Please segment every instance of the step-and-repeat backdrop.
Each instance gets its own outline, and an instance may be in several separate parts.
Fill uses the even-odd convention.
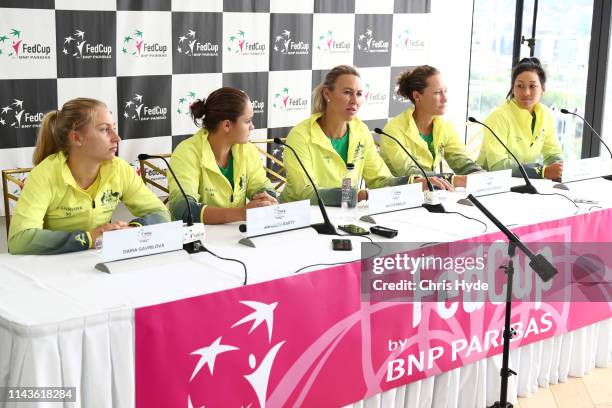
[[[196,130],[189,114],[189,104],[221,86],[232,86],[245,90],[252,100],[255,110],[253,140],[287,135],[289,128],[310,115],[312,90],[332,67],[339,64],[355,64],[361,74],[364,96],[359,116],[372,127],[381,125],[407,107],[407,103],[394,93],[396,76],[411,66],[429,63],[430,36],[435,35],[430,0],[134,0],[1,0],[0,5],[0,168],[29,167],[39,125],[45,112],[58,108],[67,100],[80,96],[94,97],[105,102],[115,116],[121,137],[120,156],[134,164],[138,153],[169,153],[178,143]],[[269,153],[280,154],[279,146],[269,145]]]

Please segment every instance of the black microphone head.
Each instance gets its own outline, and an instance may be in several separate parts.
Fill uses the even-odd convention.
[[[567,109],[563,108],[562,109],[561,107],[560,112],[564,114],[568,114],[570,113]]]
[[[239,231],[243,233],[247,231],[247,225],[245,224],[240,224],[239,227]]]
[[[470,116],[469,118],[468,116],[468,121],[475,123],[479,123],[478,122],[474,117]]]
[[[378,127],[374,129],[374,132],[378,134],[383,134],[383,131],[379,128]]]
[[[146,160],[150,158],[150,156],[148,154],[142,153],[138,155],[138,160]]]
[[[280,138],[276,137],[272,140],[277,144],[283,144],[282,140]]]

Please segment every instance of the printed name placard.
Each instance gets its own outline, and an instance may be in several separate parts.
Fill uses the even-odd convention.
[[[302,200],[288,203],[256,208],[247,209],[246,215],[247,227],[247,233],[249,237],[306,227],[310,225],[310,200]]]
[[[589,158],[572,161],[563,162],[563,166],[562,183],[581,180],[609,175],[612,175],[612,159],[605,157],[592,157],[594,158]]]
[[[182,249],[184,235],[183,230],[182,221],[174,221],[176,222],[163,223],[140,227],[127,228],[122,230],[108,231],[103,233],[102,261],[107,262],[167,252]]]
[[[510,191],[512,174],[512,169],[505,169],[506,170],[476,173],[467,175],[466,190],[467,193],[476,196],[507,192]]]
[[[420,206],[423,202],[422,186],[421,183],[415,183],[411,184],[401,185],[368,190],[368,211],[370,215],[375,214],[392,211],[416,207]]]

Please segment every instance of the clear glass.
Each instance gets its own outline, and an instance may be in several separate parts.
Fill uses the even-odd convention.
[[[559,110],[565,108],[584,116],[588,71],[590,42],[593,8],[593,0],[556,0],[554,1],[539,1],[536,28],[536,41],[535,56],[539,58],[547,73],[546,89],[541,102],[551,108],[555,117],[557,136],[562,146],[565,160],[581,159],[583,122],[574,116],[561,114]],[[530,12],[524,14],[523,33],[531,34],[532,18]],[[529,50],[522,46],[521,57],[529,56]],[[533,9],[533,5],[529,5],[525,4],[525,11]]]
[[[535,56],[540,59],[547,73],[546,91],[541,101],[553,110],[556,122],[557,135],[563,147],[565,161],[581,158],[582,140],[582,123],[573,116],[560,114],[559,109],[564,108],[584,115],[593,4],[593,0],[556,0],[552,1],[539,1],[536,28]],[[514,30],[515,0],[474,0],[474,20],[472,38],[472,59],[470,68],[468,114],[483,121],[493,109],[504,101],[510,87]],[[466,142],[470,156],[475,158],[479,151],[482,135],[480,126],[468,126]],[[532,33],[534,0],[526,0],[524,4],[522,32],[525,38],[530,38]],[[530,49],[524,43],[521,47],[521,58],[529,56]]]
[[[515,5],[515,0],[500,0],[496,1],[484,0],[474,0],[474,9],[469,86],[468,116],[473,116],[482,122],[493,109],[503,102],[508,91],[511,71],[513,47]],[[469,125],[467,129],[466,142],[468,154],[475,159],[479,153],[482,137],[481,127],[477,125]]]
[[[608,63],[606,77],[606,86],[604,104],[604,109],[602,129],[601,135],[608,146],[612,149],[612,41],[609,41],[608,59]],[[601,145],[600,152],[600,156],[609,157],[609,153],[605,147]],[[612,23],[610,35],[612,36]]]

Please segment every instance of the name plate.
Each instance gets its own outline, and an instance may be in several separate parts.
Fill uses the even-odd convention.
[[[174,221],[176,222],[163,223],[140,227],[135,227],[112,231],[103,232],[102,262],[107,262],[149,255],[178,250],[182,249],[184,235],[182,221]]]
[[[563,166],[562,183],[593,178],[609,175],[612,175],[612,161],[610,158],[598,157],[590,158],[564,162]]]
[[[414,183],[368,190],[368,211],[370,215],[393,211],[406,209],[421,206],[423,203],[422,183]]]
[[[270,206],[247,209],[246,213],[247,231],[248,237],[251,237],[310,226],[310,200],[304,200]]]
[[[466,188],[466,192],[475,196],[507,192],[510,191],[512,179],[512,170],[510,169],[496,171],[477,173],[467,175]]]

